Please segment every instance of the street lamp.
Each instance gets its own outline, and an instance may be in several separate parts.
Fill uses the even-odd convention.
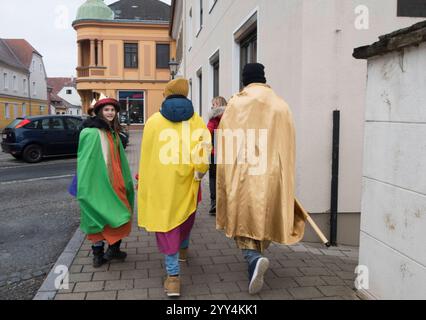
[[[171,73],[172,80],[174,79],[177,73],[177,68],[178,70],[179,63],[175,61],[175,58],[171,58],[173,59],[169,62],[170,75]]]

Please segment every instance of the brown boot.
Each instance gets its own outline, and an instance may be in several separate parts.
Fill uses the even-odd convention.
[[[179,276],[171,277],[172,276],[167,276],[167,278],[164,284],[164,288],[166,293],[168,297],[179,297],[180,295],[180,280]]]
[[[179,251],[179,261],[182,262],[186,262],[187,260],[187,256],[188,248],[183,248],[182,250],[182,247]]]

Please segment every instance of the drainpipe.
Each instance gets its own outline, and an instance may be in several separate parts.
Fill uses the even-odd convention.
[[[27,76],[28,87],[28,91],[29,105],[29,116],[33,115],[31,114],[32,106],[31,92],[30,89],[31,91],[30,80],[30,72]]]
[[[339,154],[340,132],[340,110],[333,111],[333,136],[332,159],[332,168],[331,191],[331,204],[330,231],[330,242],[332,246],[337,246],[337,226],[338,204],[338,191],[339,169]]]

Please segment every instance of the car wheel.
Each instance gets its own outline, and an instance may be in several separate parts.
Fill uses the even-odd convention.
[[[33,144],[28,146],[24,149],[23,156],[24,161],[28,162],[29,163],[35,163],[41,161],[42,157],[42,148],[38,145]]]

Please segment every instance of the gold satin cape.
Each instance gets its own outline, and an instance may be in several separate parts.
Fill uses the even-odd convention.
[[[261,241],[271,241],[282,244],[289,245],[297,243],[304,237],[305,219],[295,203],[295,130],[292,114],[286,102],[278,96],[274,92],[268,85],[256,83],[248,86],[230,100],[220,123],[217,134],[218,147],[217,182],[217,206],[216,227],[220,230],[224,230],[227,237],[245,237]],[[268,157],[262,157],[266,162],[265,170],[260,170],[258,174],[253,174],[253,165],[253,161],[240,161],[237,155],[242,153],[234,137],[232,146],[233,150],[232,155],[227,157],[226,139],[230,138],[224,134],[226,129],[236,130],[243,129],[247,138],[247,131],[255,129],[255,155],[259,156],[262,151]],[[267,144],[267,151],[260,143],[260,129],[266,129]],[[251,149],[248,142],[247,147],[248,154]]]

